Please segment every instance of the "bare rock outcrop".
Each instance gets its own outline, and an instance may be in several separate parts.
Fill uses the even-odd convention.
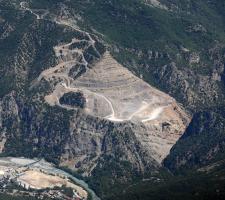
[[[43,27],[43,32],[49,33],[60,25],[62,33],[70,33],[71,40],[53,42],[44,66],[39,66],[44,63],[36,62],[36,73],[31,72],[29,65],[33,65],[40,53],[37,49],[44,48],[44,40],[37,34],[26,33],[16,52],[14,63],[17,76],[16,82],[19,93],[16,99],[12,94],[3,98],[10,98],[1,108],[1,118],[6,120],[0,120],[2,127],[1,134],[4,138],[5,128],[11,127],[6,132],[7,141],[2,151],[17,155],[44,157],[59,164],[68,166],[72,169],[81,171],[84,175],[89,176],[97,168],[101,168],[102,163],[115,159],[119,162],[129,162],[133,171],[144,172],[148,169],[158,169],[174,144],[180,138],[188,124],[190,119],[182,107],[177,103],[175,99],[153,87],[132,73],[117,61],[93,35],[80,29],[68,20],[57,18],[49,18],[46,23],[35,11],[25,7],[24,9],[31,12],[41,22],[32,24],[31,30],[37,26]],[[74,98],[74,94],[80,94],[84,103],[78,107],[76,100],[70,101],[69,97]],[[158,60],[162,55],[157,51],[151,56]],[[59,100],[66,96],[63,102]]]

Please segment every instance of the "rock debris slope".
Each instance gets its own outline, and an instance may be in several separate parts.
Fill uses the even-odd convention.
[[[155,160],[159,163],[168,155],[170,149],[183,133],[188,123],[188,116],[181,109],[173,98],[157,90],[135,76],[120,64],[108,53],[107,51],[96,65],[73,82],[72,87],[84,93],[87,102],[85,110],[88,114],[106,119],[116,123],[129,123],[129,121],[136,124],[133,128],[136,136],[141,143],[150,153]]]
[[[51,106],[59,106],[65,109],[72,110],[78,110],[76,106],[61,104],[60,99],[66,94],[74,94],[78,93],[82,94],[85,100],[84,112],[88,115],[111,121],[115,123],[127,123],[131,122],[135,124],[134,132],[138,140],[153,158],[160,164],[164,158],[168,155],[171,148],[183,133],[189,120],[188,117],[177,104],[173,98],[152,87],[134,75],[128,70],[117,62],[107,50],[102,56],[94,46],[95,42],[89,37],[85,39],[74,38],[71,43],[55,47],[55,52],[58,59],[58,65],[42,72],[38,78],[38,82],[43,78],[54,83],[54,87],[53,92],[45,96],[45,101]],[[84,56],[86,50],[91,47],[100,58],[93,63],[91,68],[88,67],[88,63]],[[82,73],[77,76],[72,75],[71,71],[78,71],[83,67]],[[81,48],[77,47],[79,44],[83,44]],[[72,48],[74,44],[77,48]]]
[[[164,158],[168,155],[171,148],[181,136],[189,123],[189,117],[172,97],[152,87],[141,79],[137,77],[116,61],[113,57],[98,40],[96,36],[81,30],[67,19],[49,15],[46,19],[36,14],[36,10],[31,10],[22,3],[21,8],[36,16],[39,26],[43,23],[63,28],[62,33],[73,32],[70,42],[58,41],[53,51],[55,62],[48,67],[43,66],[29,84],[28,88],[29,98],[26,103],[18,98],[12,94],[13,104],[10,109],[17,108],[19,113],[4,118],[14,119],[16,131],[12,137],[8,132],[6,140],[2,134],[1,141],[1,148],[6,152],[12,152],[13,137],[18,141],[22,141],[30,151],[21,151],[21,155],[35,153],[35,155],[51,158],[63,165],[82,171],[84,175],[90,175],[96,169],[113,159],[118,163],[122,161],[130,162],[132,170],[136,169],[143,172],[147,169],[160,166]],[[7,115],[7,104],[3,97],[0,103],[0,119]],[[6,119],[0,130],[8,130]]]

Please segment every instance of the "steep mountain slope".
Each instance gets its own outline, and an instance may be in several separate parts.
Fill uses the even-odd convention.
[[[224,145],[224,131],[225,133],[224,126],[225,123],[224,118],[224,108],[215,108],[210,110],[200,112],[195,114],[189,126],[180,140],[173,148],[170,155],[165,161],[165,165],[172,171],[179,173],[184,172],[184,169],[193,169],[193,168],[197,169],[206,165],[211,164],[219,160],[224,159],[224,152],[225,154]]]
[[[156,182],[152,183],[151,181],[147,180],[143,182],[134,185],[130,187],[125,188],[123,192],[119,195],[113,197],[108,199],[118,199],[130,200],[128,199],[137,200],[139,199],[144,200],[152,199],[154,200],[161,199],[174,200],[178,200],[182,199],[187,200],[191,199],[196,200],[200,199],[205,200],[213,199],[220,200],[224,199],[225,195],[224,184],[225,186],[224,176],[225,172],[224,171],[224,161],[222,162],[213,164],[201,169],[197,172],[192,173],[184,177],[173,177],[167,181],[161,182]]]
[[[0,140],[1,155],[36,157],[43,157],[62,166],[66,166],[87,177],[90,184],[102,198],[115,198],[124,189],[135,183],[142,185],[142,181],[150,180],[146,187],[151,188],[152,181],[158,180],[161,184],[171,176],[163,167],[180,174],[224,159],[224,114],[223,110],[224,104],[224,45],[225,39],[223,1],[207,1],[133,0],[120,0],[116,1],[102,0],[44,0],[23,2],[19,0],[0,0]],[[171,154],[167,156],[172,148]]]
[[[138,75],[143,77],[145,80],[175,96],[179,100],[192,109],[203,107],[202,101],[205,107],[207,106],[214,105],[214,102],[221,103],[223,94],[220,82],[221,76],[224,70],[223,64],[224,60],[223,54],[224,50],[223,44],[224,40],[223,20],[223,16],[214,10],[215,8],[210,4],[197,1],[190,9],[195,11],[192,15],[187,12],[183,12],[167,11],[160,9],[145,6],[135,1],[94,1],[91,3],[86,2],[72,3],[67,3],[68,7],[80,7],[89,8],[80,11],[83,17],[90,26],[98,32],[103,33],[106,40],[113,44],[113,50],[118,59],[122,62]],[[184,9],[185,3],[179,10]],[[217,21],[216,25],[213,21]]]
[[[130,163],[139,173],[143,173],[148,168],[156,169],[160,166],[162,161],[168,154],[171,147],[180,137],[189,122],[189,118],[174,99],[150,86],[134,75],[113,59],[108,52],[104,53],[104,46],[98,41],[97,37],[79,29],[73,20],[70,20],[62,5],[62,15],[43,9],[30,9],[28,3],[16,1],[15,4],[5,3],[5,7],[18,12],[18,19],[28,14],[32,20],[28,21],[28,25],[18,40],[16,53],[12,56],[11,60],[13,67],[12,74],[17,78],[13,81],[16,89],[3,96],[1,103],[1,110],[2,150],[5,155],[36,156],[42,156],[55,162],[81,171],[85,175],[90,175],[100,161],[104,161],[106,155],[114,157],[120,152],[125,152],[117,159]],[[83,96],[85,102],[84,109],[65,104],[60,104],[60,99],[70,92],[75,94],[79,91]],[[121,132],[124,136],[115,143],[113,137]],[[72,41],[65,44],[64,39]],[[140,94],[138,90],[143,90]]]

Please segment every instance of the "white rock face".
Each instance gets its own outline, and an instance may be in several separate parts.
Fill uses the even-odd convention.
[[[176,102],[175,99],[151,86],[133,74],[126,68],[117,62],[107,51],[103,53],[103,48],[97,47],[96,42],[89,33],[80,30],[67,21],[59,20],[56,23],[73,29],[76,37],[66,44],[61,43],[54,48],[57,65],[43,71],[36,80],[32,82],[31,88],[36,86],[40,81],[45,80],[49,83],[49,94],[43,93],[39,94],[44,96],[45,102],[52,106],[58,106],[64,109],[72,110],[76,110],[69,120],[66,138],[61,143],[59,148],[63,150],[60,155],[60,164],[84,171],[86,175],[90,175],[93,170],[107,157],[117,158],[122,161],[129,161],[132,165],[132,169],[134,168],[143,172],[152,166],[157,167],[161,164],[164,158],[168,155],[171,148],[184,132],[189,122],[189,117]],[[4,147],[7,138],[6,132],[2,126],[5,118],[9,119],[14,122],[16,121],[15,125],[20,124],[19,109],[15,99],[11,93],[4,98],[0,103],[0,153]],[[69,93],[80,92],[86,101],[83,109],[74,106],[60,103],[60,98]],[[36,135],[38,131],[34,128],[32,135],[37,142],[32,143],[34,144],[43,139]],[[47,141],[47,144],[55,143],[58,145],[58,140],[61,140],[61,135],[60,138],[52,138],[51,142]],[[15,158],[12,162],[17,163],[24,162]],[[35,123],[30,127],[37,127]],[[38,20],[42,20],[40,17],[36,16]],[[46,127],[46,133],[50,130]]]
[[[86,97],[87,101],[86,112],[91,115],[104,118],[112,121],[119,122],[128,121],[148,123],[159,118],[164,114],[164,110],[171,106],[175,101],[174,99],[167,95],[152,87],[145,82],[134,75],[128,70],[121,65],[107,52],[106,52],[98,63],[93,68],[89,70],[77,79],[71,84],[71,88],[82,91]]]
[[[56,53],[56,54],[61,60],[57,66],[43,72],[39,79],[44,78],[48,80],[52,80],[52,77],[60,77],[61,81],[56,86],[53,92],[45,97],[45,100],[52,106],[58,105],[66,109],[77,109],[67,105],[60,105],[59,100],[65,93],[72,92],[82,92],[86,100],[86,107],[84,108],[84,112],[89,115],[111,121],[115,123],[127,123],[131,122],[137,125],[133,127],[133,129],[137,138],[149,155],[153,158],[160,164],[164,158],[168,155],[171,148],[183,133],[189,121],[188,117],[183,110],[179,107],[174,99],[168,95],[154,88],[139,78],[134,75],[127,69],[120,64],[107,52],[103,55],[99,61],[95,63],[91,69],[87,69],[87,71],[77,78],[74,79],[69,76],[69,72],[74,65],[76,61],[73,50],[69,50],[69,46],[73,43],[78,41],[73,40],[71,44],[63,46],[63,51],[60,51],[59,47],[55,48],[56,52],[60,52],[62,54]],[[83,55],[80,49],[78,55]],[[83,62],[87,65],[85,61]]]
[[[132,130],[135,134],[136,139],[138,140],[149,159],[154,159],[159,165],[168,154],[171,148],[181,136],[189,123],[189,118],[176,102],[175,99],[151,86],[133,74],[127,69],[120,64],[107,51],[101,56],[95,46],[95,41],[89,34],[66,22],[58,20],[56,23],[68,26],[78,32],[80,36],[73,39],[70,43],[58,45],[54,48],[58,63],[56,66],[42,72],[38,78],[37,83],[43,79],[49,81],[53,88],[52,92],[45,96],[45,101],[51,106],[59,106],[65,109],[71,109],[78,110],[70,105],[60,104],[60,98],[65,94],[71,92],[77,92],[82,93],[86,100],[86,104],[83,110],[85,114],[94,117],[99,120],[107,120],[122,126],[132,124]],[[94,169],[98,160],[102,153],[103,138],[107,130],[98,130],[93,124],[93,127],[84,123],[86,127],[81,126],[79,132],[77,127],[73,127],[73,132],[77,134],[74,137],[74,141],[82,140],[76,143],[76,149],[74,142],[68,144],[67,151],[76,150],[82,150],[76,160],[85,160],[88,154],[92,155],[95,148],[97,156],[93,160],[94,165],[91,167],[90,171]],[[85,55],[89,54],[90,48],[92,53],[94,53],[98,59],[90,65]],[[63,160],[67,163],[74,165],[74,159],[69,156]],[[150,1],[156,5],[161,5],[154,1]],[[92,140],[97,141],[94,146]],[[84,135],[84,130],[88,133]],[[76,157],[78,153],[73,153]],[[86,137],[89,133],[90,137]],[[91,164],[88,161],[87,165]]]

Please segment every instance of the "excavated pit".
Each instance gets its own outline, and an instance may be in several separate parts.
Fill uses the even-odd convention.
[[[73,40],[70,44],[55,48],[56,54],[59,58],[59,64],[55,67],[42,72],[42,78],[53,81],[57,78],[57,83],[53,92],[45,97],[46,102],[53,106],[59,106],[65,109],[78,109],[75,107],[60,103],[60,99],[66,94],[71,93],[82,93],[83,98],[85,98],[85,105],[83,109],[86,114],[111,121],[115,123],[127,123],[131,122],[135,124],[134,131],[137,138],[153,158],[159,163],[168,155],[171,148],[184,132],[189,121],[189,117],[176,102],[175,99],[151,86],[133,74],[127,69],[120,64],[112,57],[108,51],[103,54],[101,58],[96,61],[92,68],[88,68],[88,63],[85,59],[84,53],[86,49],[69,49],[70,45],[77,40]],[[72,68],[75,72],[76,65],[73,65],[79,61],[82,65],[86,66],[85,72],[75,79],[68,74]],[[79,52],[74,55],[74,51]],[[139,128],[144,125],[144,129]],[[59,55],[57,52],[61,52]]]
[[[101,119],[108,120],[116,124],[125,124],[131,127],[137,140],[141,145],[141,149],[144,151],[147,158],[146,162],[153,159],[160,165],[164,158],[168,155],[171,148],[181,136],[184,132],[190,120],[189,116],[185,112],[177,103],[175,99],[151,86],[133,74],[127,69],[117,62],[107,51],[102,55],[96,47],[96,42],[89,33],[82,31],[68,21],[56,18],[53,22],[71,28],[79,35],[69,43],[57,45],[54,49],[57,60],[57,65],[42,72],[37,79],[36,84],[45,78],[54,90],[45,96],[45,101],[51,106],[59,106],[65,109],[81,109],[88,115]],[[94,136],[96,141],[95,148],[100,149],[96,152],[97,156],[87,164],[89,169],[84,170],[91,172],[95,167],[102,150],[101,138],[106,134],[103,130],[98,130],[99,132],[95,133],[96,130],[86,124],[85,129],[90,136],[83,140],[84,131],[83,127],[78,128],[74,126],[74,132],[76,132],[75,141],[81,139],[82,143],[76,143],[76,148],[74,147],[75,143],[67,143],[67,149],[76,152],[81,149],[86,145],[92,149],[90,145]],[[93,150],[89,150],[86,148],[76,156],[76,160],[72,158],[68,159],[68,155],[64,155],[63,163],[72,163],[71,168],[79,161],[85,160],[86,157],[93,154]],[[77,108],[77,101],[67,99],[63,104],[60,100],[67,93],[72,94],[82,93],[83,105]],[[42,19],[30,9],[24,8],[37,16],[37,19]],[[71,130],[73,130],[73,124],[71,124]]]

